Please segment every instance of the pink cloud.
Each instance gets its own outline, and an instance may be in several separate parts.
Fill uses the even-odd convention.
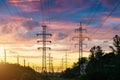
[[[19,0],[21,1],[17,0],[8,0],[9,3],[13,6],[20,8],[24,11],[29,12],[35,11],[39,11],[38,7],[42,6],[41,5],[41,0]]]
[[[104,26],[103,26],[99,28],[100,27],[89,26],[87,29],[89,30],[87,36],[88,34],[88,38],[89,37],[92,39],[112,39],[112,38],[116,33],[118,31],[115,30],[113,25],[109,24],[104,24]]]
[[[73,34],[75,34],[74,30],[77,28],[79,28],[79,24],[76,24],[72,22],[53,22],[55,23],[48,24],[49,31],[53,34],[52,38],[50,38],[54,40],[59,39],[57,40],[61,39],[65,40],[69,40],[76,35]],[[113,25],[109,24],[107,22],[100,28],[96,26],[92,26],[85,24],[83,24],[83,29],[85,29],[87,25],[87,33],[84,34],[84,37],[97,38],[102,39],[106,38],[110,38],[114,36],[116,34],[116,30],[115,30]],[[59,37],[59,33],[63,33],[63,34],[68,36],[64,36],[64,37],[63,39],[60,35]],[[110,31],[112,33],[107,33],[110,35],[106,35],[105,37],[102,36],[106,33],[108,32],[106,31]],[[104,16],[101,20],[101,24],[103,19],[104,21]],[[115,19],[115,18],[113,19],[118,20],[120,19]],[[109,30],[108,28],[109,25]]]
[[[6,20],[7,24],[1,24],[0,31],[1,29],[1,33],[0,34],[7,32],[5,33],[7,34],[3,34],[5,35],[1,37],[2,41],[4,39],[8,40],[7,39],[6,37],[11,36],[11,41],[13,40],[12,38],[16,39],[25,40],[25,37],[21,37],[23,36],[31,30],[31,27],[30,28],[30,29],[25,28],[25,26],[23,26],[23,23],[28,21],[32,21],[31,20],[30,18],[24,18],[16,16],[17,17],[10,18]],[[77,24],[73,22],[69,22],[61,21],[62,22],[58,21],[60,22],[55,21],[57,22],[52,22],[46,26],[48,26],[48,30],[49,32],[47,33],[51,33],[54,35],[50,38],[53,40],[57,40],[61,39],[68,40],[72,37],[74,36],[74,30],[79,27],[79,24]],[[106,24],[104,24],[104,26],[98,31],[96,31],[98,32],[94,34],[96,35],[92,34],[98,29],[96,26],[89,26],[89,24],[87,28],[88,30],[88,34],[87,32],[88,37],[97,38],[102,38],[102,35],[108,31],[105,30],[113,31],[113,33],[110,33],[108,34],[112,36],[106,36],[109,37],[113,37],[114,34],[118,33],[114,28],[114,26],[109,24],[110,25]],[[115,17],[111,17],[110,20],[117,21],[118,21],[119,23],[120,19]],[[34,26],[32,29],[36,30],[34,32],[37,31],[38,28],[34,29],[36,28]],[[86,25],[87,24],[83,24],[83,29]],[[110,26],[109,27],[109,29],[107,29],[108,27],[106,26]],[[104,19],[105,18],[101,19],[104,20]]]
[[[31,12],[40,11],[41,12],[41,9],[43,6],[44,8],[44,10],[42,10],[43,11],[46,13],[49,12],[63,12],[67,10],[73,9],[73,10],[72,13],[78,11],[78,10],[82,10],[87,8],[91,5],[88,3],[90,0],[86,3],[86,1],[82,0],[74,0],[76,1],[71,0],[67,1],[69,0],[56,0],[53,2],[48,1],[50,0],[43,0],[45,1],[39,0],[20,0],[22,1],[14,0],[8,0],[11,5],[17,7],[21,8],[23,11],[27,12]],[[76,7],[74,6],[76,5],[78,9],[75,9],[75,10],[72,8]],[[45,4],[48,3],[48,5]]]
[[[84,0],[68,0],[70,1],[64,0],[56,0],[53,5],[54,5],[55,8],[50,8],[50,10],[48,11],[55,12],[60,12],[67,11],[68,9],[68,13],[71,8],[73,10],[69,13],[74,13],[87,8],[90,7],[90,4],[88,3]],[[87,1],[89,2],[91,0]],[[76,8],[74,7],[77,6]]]
[[[116,1],[114,0],[101,0],[103,4],[109,7],[112,6],[110,7],[114,6],[117,2],[117,0]]]
[[[118,17],[110,17],[109,21],[110,20],[113,21],[120,22],[120,18]]]
[[[1,37],[0,35],[1,42],[2,41],[6,42],[4,41],[8,42],[6,41],[13,42],[15,41],[15,43],[17,39],[18,41],[22,36],[23,35],[27,34],[25,33],[29,31],[23,26],[22,25],[24,21],[28,21],[28,19],[16,17],[15,16],[11,18],[8,18],[4,19],[4,22],[7,24],[1,24],[0,22],[0,33]]]
[[[32,18],[27,18],[20,16],[16,15],[12,15],[15,17],[10,17],[9,20],[16,21],[22,21],[20,22],[28,21],[32,21]]]
[[[21,37],[27,34],[25,33],[29,32],[29,29],[25,28],[25,26],[23,26],[23,23],[27,21],[28,21],[32,20],[28,18],[24,18],[17,16],[16,17],[10,18],[6,20],[7,22],[7,24],[2,24],[0,25],[1,27],[0,26],[1,33],[0,40],[2,41],[6,41],[7,43],[7,40],[10,42],[13,42],[27,44],[33,44],[37,43],[36,40],[36,38],[28,39],[26,39],[25,37]],[[47,24],[48,28],[48,33],[52,33],[53,35],[50,39],[54,41],[59,41],[55,43],[60,45],[58,46],[64,45],[64,46],[69,48],[69,47],[71,44],[70,39],[75,36],[75,34],[74,30],[79,27],[79,23],[77,24],[73,22],[67,22],[63,21],[59,22],[55,21],[57,22],[52,22],[49,24]],[[89,33],[84,34],[85,37],[90,37],[90,39],[94,39],[94,38],[98,39],[102,39],[111,38],[116,34],[116,30],[113,27],[115,26],[108,24],[104,24],[104,25],[99,31],[94,34],[94,33],[98,28],[95,26],[89,26],[89,24],[87,28],[88,32]],[[110,20],[119,21],[119,18],[113,17],[112,16]],[[2,31],[5,31],[6,28],[6,32],[8,29],[9,34],[2,34]],[[84,27],[88,24],[83,24],[83,28],[86,28]],[[108,30],[109,31],[108,34],[105,35],[105,34]],[[72,41],[77,43],[79,41],[75,40],[77,41]],[[34,30],[37,31],[38,27],[37,29]],[[101,19],[104,20],[104,19],[105,18]],[[16,21],[17,23],[14,22]],[[109,29],[108,27],[109,25]],[[21,35],[18,35],[19,34]],[[9,41],[8,39],[9,38]],[[62,42],[59,42],[60,41]],[[63,46],[62,47],[63,49]]]

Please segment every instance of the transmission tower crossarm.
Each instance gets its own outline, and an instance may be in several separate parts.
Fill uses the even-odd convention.
[[[47,42],[51,43],[51,41],[39,41],[38,39],[37,43],[43,42]]]
[[[87,32],[87,30],[82,28],[81,25],[79,28],[75,29],[75,32]]]
[[[52,34],[45,34],[41,33],[43,34],[36,34],[36,36],[43,35],[47,35],[52,36]]]

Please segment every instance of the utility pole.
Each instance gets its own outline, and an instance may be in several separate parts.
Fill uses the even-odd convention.
[[[46,42],[50,42],[51,44],[51,41],[47,41],[46,38],[47,40],[47,36],[52,36],[52,34],[48,34],[46,30],[47,26],[46,25],[42,25],[42,30],[43,30],[41,34],[36,34],[37,36],[41,35],[42,37],[42,41],[39,40],[36,42],[40,43],[38,42],[42,42],[43,46],[38,48],[38,49],[42,48],[43,53],[42,54],[42,71],[43,73],[47,72],[46,63],[46,49],[48,49],[46,48],[51,49],[50,47],[46,47]]]
[[[67,70],[68,61],[68,57],[66,56],[68,56],[66,51],[65,58],[65,67]]]

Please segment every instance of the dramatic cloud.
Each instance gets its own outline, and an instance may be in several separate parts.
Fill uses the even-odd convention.
[[[11,3],[12,4],[10,5],[23,9],[21,10],[29,12],[34,11],[38,11],[39,9],[37,8],[41,6],[40,3],[41,5],[41,0],[19,0],[21,1],[17,0],[8,0],[10,4]]]
[[[36,11],[34,12],[38,11],[36,12],[41,11],[43,11],[43,13],[52,12],[61,12],[72,9],[76,9],[73,11],[78,10],[82,10],[91,6],[89,2],[92,2],[92,0],[88,0],[87,2],[83,0],[75,0],[77,1],[69,0],[70,1],[66,0],[52,0],[54,1],[46,0],[20,0],[22,1],[14,0],[8,0],[11,5],[22,9],[24,11],[29,12]],[[74,6],[75,5],[77,6]],[[80,9],[77,9],[78,8]]]
[[[56,60],[55,62],[58,63],[57,61],[63,57],[66,51],[75,52],[70,54],[69,54],[72,60],[74,55],[76,60],[78,57],[78,47],[75,48],[74,45],[75,44],[79,42],[77,38],[73,40],[74,37],[79,37],[79,33],[74,31],[80,27],[80,22],[82,22],[82,28],[87,30],[87,34],[84,30],[83,33],[83,37],[89,37],[89,39],[84,39],[83,43],[88,45],[86,49],[84,45],[83,47],[86,52],[85,56],[87,55],[88,57],[88,52],[91,47],[95,45],[99,45],[103,47],[105,51],[110,49],[106,48],[111,45],[112,45],[112,37],[116,34],[120,34],[120,12],[119,10],[120,6],[114,6],[119,2],[115,0],[62,0],[2,0],[4,1],[0,1],[0,6],[1,4],[0,11],[0,44],[1,42],[0,48],[4,50],[2,45],[6,45],[5,48],[8,49],[8,54],[13,52],[9,52],[9,50],[17,52],[13,54],[20,54],[21,58],[25,58],[30,59],[28,58],[36,59],[36,61],[38,61],[39,57],[41,61],[42,51],[42,50],[37,51],[38,46],[39,47],[43,47],[41,41],[38,45],[37,40],[37,39],[42,40],[42,36],[37,37],[36,35],[37,33],[41,33],[42,35],[42,25],[46,25],[47,27],[47,33],[51,33],[53,35],[50,37],[46,37],[47,40],[51,40],[52,42],[51,44],[47,43],[46,47],[51,47],[51,51],[51,52]],[[1,54],[5,52],[1,50]],[[47,51],[48,54],[50,51]]]

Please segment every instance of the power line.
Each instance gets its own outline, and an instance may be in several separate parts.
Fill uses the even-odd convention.
[[[113,31],[111,29],[107,29],[107,31],[104,34],[107,34],[102,36],[103,39],[104,37],[109,37],[110,36],[110,34],[108,34],[108,31],[110,33]],[[119,27],[119,24],[117,25],[115,25],[111,27],[114,29],[115,27]],[[110,39],[112,39],[111,37]],[[112,37],[112,36],[111,36]]]
[[[94,33],[93,31],[93,35],[94,35],[102,28],[105,23],[113,13],[117,8],[119,6],[120,2],[120,0],[119,0],[111,11],[106,18],[105,18],[103,23],[99,26],[100,27],[96,29]],[[92,35],[91,34],[91,36],[92,36]]]
[[[91,18],[90,19],[87,23],[87,26],[86,27],[92,22],[95,16],[99,9],[98,8],[100,7],[101,3],[100,1],[96,1],[96,5],[92,8],[95,9],[94,13],[91,13]],[[88,18],[90,15],[90,14],[87,16]],[[91,11],[92,11],[92,10],[91,9]]]

